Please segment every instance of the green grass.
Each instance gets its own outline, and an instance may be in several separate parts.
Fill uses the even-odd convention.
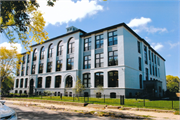
[[[85,102],[93,104],[101,104],[117,106],[131,107],[142,108],[147,108],[164,109],[168,109],[166,110],[172,109],[172,101],[166,100],[155,100],[151,101],[147,99],[145,99],[145,107],[144,104],[144,99],[125,99],[124,101],[125,105],[120,105],[120,99],[110,98],[106,98],[104,103],[104,98],[85,98]],[[43,95],[42,100],[50,100],[61,101],[73,102],[73,97],[68,97],[62,96],[62,101],[61,99],[59,96],[51,96],[53,97],[48,96],[44,96]],[[179,101],[177,100],[175,101],[174,99],[173,104],[173,109],[178,110],[179,108]],[[84,103],[84,97],[74,97],[74,102],[79,102]],[[25,99],[41,99],[41,96],[37,96],[39,97],[31,97]],[[19,98],[18,96],[17,98]]]

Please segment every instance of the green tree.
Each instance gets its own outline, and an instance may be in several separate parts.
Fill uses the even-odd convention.
[[[10,76],[6,77],[4,81],[1,83],[1,89],[3,94],[6,93],[8,93],[10,89],[11,90],[13,88],[14,82],[14,77],[13,76]]]
[[[81,80],[77,75],[77,80],[74,88],[73,89],[76,95],[77,93],[78,95],[82,93],[81,92],[85,90],[84,86],[81,81]]]
[[[18,37],[21,42],[23,46],[24,44],[25,49],[29,48],[29,47],[33,40],[34,41],[38,43],[42,43],[43,41],[48,39],[46,30],[44,32],[45,22],[41,12],[39,11],[38,10],[39,4],[34,0],[23,0],[15,1],[11,0],[13,1],[0,1],[1,6],[0,10],[1,14],[0,19],[0,24],[1,26],[0,33],[4,33],[11,43],[14,43],[15,41],[15,36],[19,36]],[[53,6],[56,0],[48,0],[47,3],[48,6]],[[32,33],[32,35],[31,40],[28,40],[28,36],[26,36],[30,33]]]
[[[167,75],[166,77],[167,89],[168,91],[174,93],[179,92],[180,88],[179,85],[180,87],[180,80],[178,76]]]

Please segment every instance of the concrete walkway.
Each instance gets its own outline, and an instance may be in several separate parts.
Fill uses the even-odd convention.
[[[140,111],[124,110],[113,109],[109,110],[109,109],[100,110],[93,108],[83,107],[77,106],[61,105],[53,104],[45,103],[33,102],[17,101],[5,100],[7,104],[8,103],[18,104],[25,105],[27,107],[29,107],[29,104],[36,104],[38,106],[42,106],[51,108],[53,107],[58,108],[62,108],[62,110],[64,109],[68,110],[85,111],[96,111],[111,112],[122,113],[126,115],[136,115],[134,116],[138,115],[143,116],[145,116],[143,117],[148,116],[148,118],[150,118],[154,120],[180,120],[180,115],[175,115],[172,113],[160,113],[156,112]]]

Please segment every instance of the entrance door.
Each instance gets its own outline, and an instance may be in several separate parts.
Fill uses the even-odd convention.
[[[30,87],[29,94],[32,95],[33,93],[34,84],[34,80],[32,78],[30,81]]]

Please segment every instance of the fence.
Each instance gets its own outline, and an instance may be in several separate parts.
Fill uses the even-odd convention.
[[[179,109],[179,100],[150,100],[148,99],[128,98],[125,99],[123,95],[99,95],[95,94],[91,95],[79,94],[80,95],[70,94],[70,95],[59,93],[61,94],[57,94],[57,96],[52,95],[52,94],[45,96],[43,94],[36,96],[38,95],[27,96],[27,95],[23,97],[25,97],[33,99],[37,99],[52,100],[60,101],[77,102],[81,102],[95,104],[99,104],[114,105],[118,106],[122,105],[125,106],[140,107],[157,108],[175,109]],[[19,96],[17,97],[21,97],[23,96]]]

